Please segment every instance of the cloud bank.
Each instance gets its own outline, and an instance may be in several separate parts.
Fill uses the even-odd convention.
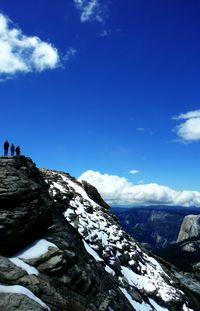
[[[103,22],[104,20],[104,10],[102,6],[99,2],[98,0],[73,0],[76,7],[80,12],[81,15],[80,16],[81,22],[95,21],[99,22]]]
[[[165,186],[159,185],[154,183],[141,185],[134,185],[125,178],[113,175],[103,174],[97,171],[88,170],[81,175],[78,179],[80,181],[84,180],[95,186],[98,190],[107,203],[113,206],[121,205],[132,206],[164,205],[168,205],[175,206],[177,205],[182,206],[189,207],[193,206],[200,207],[200,192],[194,191],[176,191]]]
[[[173,117],[174,120],[182,120],[182,121],[175,129],[175,130],[177,134],[183,141],[188,142],[199,141],[200,139],[200,110],[193,110],[195,111],[190,111],[186,113]]]
[[[42,41],[38,37],[34,36],[27,36],[23,34],[21,30],[15,27],[8,17],[0,13],[0,76],[7,77],[15,75],[17,73],[26,73],[35,71],[37,72],[41,72],[48,69],[52,69],[56,68],[59,64],[59,56],[57,50],[49,43]]]

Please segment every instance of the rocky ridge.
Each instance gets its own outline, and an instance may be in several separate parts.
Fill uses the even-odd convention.
[[[121,228],[115,217],[110,213],[107,205],[103,203],[97,192],[89,185],[82,185],[68,174],[44,169],[39,171],[29,157],[2,157],[0,161],[0,300],[0,310],[7,311],[32,311],[50,310],[91,311],[129,311],[133,310],[144,311],[176,311],[188,311],[192,309],[176,278],[128,235]]]

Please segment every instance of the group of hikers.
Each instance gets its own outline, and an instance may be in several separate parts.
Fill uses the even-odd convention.
[[[10,145],[8,141],[6,140],[4,144],[4,156],[8,156],[9,147],[10,146],[10,148],[11,156],[14,156],[16,153],[16,156],[20,156],[21,151],[19,146],[16,147],[16,149],[13,143],[11,146]]]

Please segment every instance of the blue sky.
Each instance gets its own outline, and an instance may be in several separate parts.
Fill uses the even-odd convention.
[[[200,79],[200,4],[196,1],[165,1],[129,0],[125,1],[77,0],[44,1],[32,0],[0,0],[1,15],[7,20],[8,25],[6,29],[20,29],[20,42],[11,53],[24,61],[23,65],[12,61],[0,51],[0,100],[1,104],[0,125],[1,141],[8,139],[11,143],[20,144],[23,154],[31,157],[39,166],[67,171],[77,177],[89,170],[127,178],[133,184],[145,184],[154,183],[167,186],[177,190],[200,190],[200,168],[199,164],[200,144],[200,119],[198,113],[200,106],[200,93],[199,89]],[[34,36],[39,38],[29,47],[26,39]],[[43,58],[39,58],[38,53],[41,49],[41,41],[47,44],[42,50]],[[130,170],[138,170],[138,174],[131,174]],[[194,112],[193,116],[185,114],[189,112]],[[0,45],[3,39],[0,32]]]

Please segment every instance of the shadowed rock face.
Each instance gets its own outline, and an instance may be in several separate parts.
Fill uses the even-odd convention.
[[[48,194],[48,187],[41,176],[39,171],[31,160],[24,157],[2,157],[0,160],[0,253],[4,255],[11,254],[31,241],[42,234],[51,223],[51,215],[50,210],[52,205],[52,201]]]
[[[87,182],[83,180],[82,183],[84,189],[90,198],[91,198],[98,204],[103,207],[107,209],[109,209],[109,205],[104,201],[99,193],[96,188]]]
[[[180,242],[184,240],[190,239],[195,237],[199,237],[200,235],[200,215],[187,215],[183,220],[180,231],[178,237],[177,242]]]

